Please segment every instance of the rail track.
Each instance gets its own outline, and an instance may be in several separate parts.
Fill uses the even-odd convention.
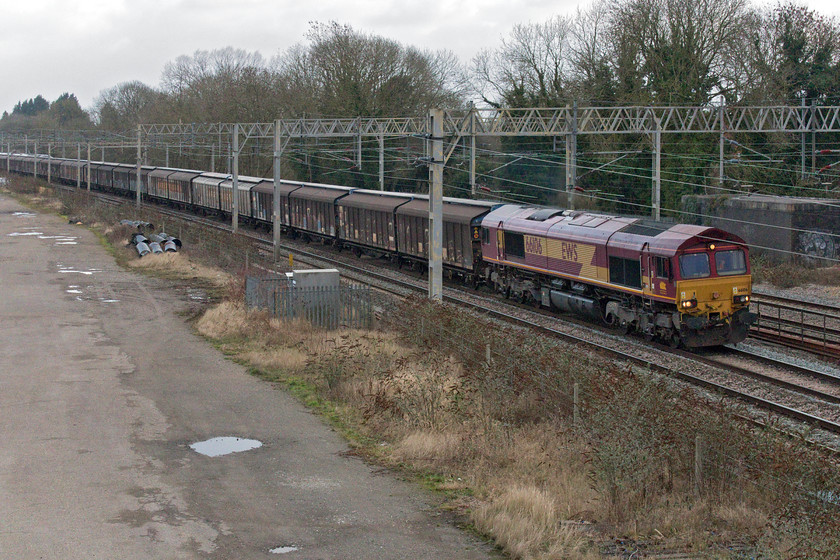
[[[443,297],[447,301],[467,308],[479,310],[485,315],[553,336],[568,343],[584,347],[613,360],[636,365],[728,398],[734,399],[791,420],[824,430],[836,437],[840,437],[840,391],[809,387],[804,384],[757,372],[748,368],[725,363],[719,359],[664,347],[646,348],[637,341],[630,344],[627,338],[609,334],[595,326],[585,326],[595,334],[582,336],[581,323],[558,321],[557,316],[542,314],[534,310],[513,306],[509,302],[448,286]],[[286,243],[282,248],[310,265],[340,267],[344,276],[373,285],[376,289],[403,297],[409,293],[427,292],[426,280],[385,268],[364,266],[366,259],[356,259],[345,254],[337,255],[311,248],[301,248],[298,244]],[[231,227],[218,221],[155,205],[144,203],[159,213],[229,232]],[[783,367],[797,375],[840,387],[840,381],[836,377],[803,367],[776,361],[774,367]],[[773,390],[737,387],[738,383],[720,381],[702,371],[714,368],[742,378],[749,378],[763,387],[773,387]],[[273,256],[272,240],[253,232],[240,231],[239,235],[249,238],[257,249]],[[759,305],[779,305],[785,314],[794,306],[782,301],[771,301],[770,296],[762,296]],[[826,328],[834,315],[832,309],[816,310],[825,316]],[[95,193],[113,203],[127,202],[121,197]],[[750,355],[751,359],[767,363],[772,359]],[[794,394],[796,398],[778,396],[780,392]],[[835,439],[828,448],[837,452]],[[771,393],[773,397],[763,396],[758,393]],[[815,442],[825,446],[825,441]],[[788,320],[783,313],[782,321]],[[761,423],[757,418],[750,420]]]
[[[831,359],[840,359],[840,307],[814,302],[759,293],[753,296],[751,310],[758,314],[758,319],[751,328],[749,334],[752,338],[802,350]]]

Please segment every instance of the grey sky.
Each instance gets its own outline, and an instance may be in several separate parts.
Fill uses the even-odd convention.
[[[348,23],[356,29],[395,39],[421,48],[453,50],[466,63],[482,48],[496,46],[515,23],[542,22],[554,15],[570,13],[589,2],[571,0],[133,0],[0,0],[0,66],[4,76],[0,83],[0,111],[10,111],[16,102],[41,94],[50,102],[66,91],[76,94],[84,108],[89,108],[100,91],[129,80],[138,80],[157,87],[164,64],[180,55],[227,46],[259,51],[266,59],[302,41],[311,21]],[[826,15],[840,16],[840,8],[835,0],[807,0],[807,5]]]

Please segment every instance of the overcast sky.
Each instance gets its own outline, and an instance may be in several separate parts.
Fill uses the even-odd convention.
[[[0,111],[10,111],[17,102],[41,94],[50,102],[66,91],[76,94],[83,108],[89,108],[100,91],[125,81],[139,80],[156,88],[165,64],[180,55],[229,46],[259,52],[267,59],[304,40],[310,21],[347,23],[357,29],[423,48],[453,50],[466,63],[482,48],[494,48],[515,23],[542,22],[554,15],[573,13],[577,7],[589,4],[575,0],[69,0],[0,0]],[[806,4],[823,14],[840,17],[840,4],[835,0],[806,0]]]

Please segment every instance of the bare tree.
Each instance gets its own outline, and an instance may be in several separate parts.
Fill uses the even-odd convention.
[[[93,113],[101,128],[108,130],[119,131],[125,131],[133,129],[138,123],[147,122],[155,122],[162,105],[162,96],[160,92],[139,81],[131,81],[122,83],[100,93],[94,102]]]
[[[646,98],[637,101],[671,104],[680,103],[704,104],[722,92],[725,86],[726,54],[743,31],[743,22],[746,11],[746,0],[627,0],[615,8],[612,27],[620,85],[627,93],[642,92]],[[640,71],[634,75],[634,65]]]
[[[605,0],[599,0],[583,10],[579,9],[572,20],[568,52],[570,60],[569,87],[574,98],[581,102],[595,105],[613,103],[616,96],[616,77],[614,61],[610,40],[610,20],[612,4]]]
[[[496,106],[504,105],[517,107],[530,106],[557,106],[564,101],[565,71],[568,60],[567,50],[572,24],[570,18],[556,16],[543,24],[515,25],[509,37],[502,40],[501,47],[495,51],[483,50],[472,60],[476,91],[486,103]]]
[[[161,82],[163,90],[175,106],[181,120],[205,120],[209,121],[264,120],[273,118],[277,111],[273,77],[260,53],[227,47],[210,51],[197,51],[191,56],[181,56],[165,66]]]
[[[444,51],[433,52],[405,46],[393,40],[357,32],[350,26],[333,23],[326,24],[314,23],[307,35],[311,43],[307,46],[297,45],[276,58],[271,65],[278,71],[284,94],[284,104],[294,112],[313,112],[329,116],[386,116],[416,115],[433,106],[448,107],[462,103],[465,79],[463,70],[452,53]]]
[[[777,4],[773,9],[758,9],[751,13],[750,24],[744,28],[742,44],[732,65],[739,70],[732,81],[737,85],[736,98],[755,102],[797,102],[802,98],[818,100],[840,95],[840,24],[834,19],[823,16],[814,11],[791,2]]]

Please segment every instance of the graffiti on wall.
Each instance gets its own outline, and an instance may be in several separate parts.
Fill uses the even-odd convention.
[[[797,239],[797,246],[795,250],[801,254],[817,258],[829,258],[833,259],[838,257],[837,249],[839,244],[837,235],[826,232],[812,231],[800,232]]]

